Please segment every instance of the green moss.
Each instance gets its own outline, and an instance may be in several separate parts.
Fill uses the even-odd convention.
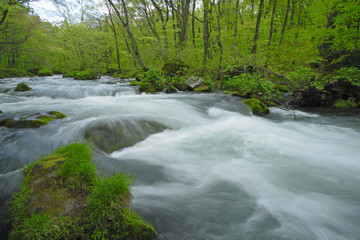
[[[254,115],[263,116],[269,113],[270,112],[268,107],[262,102],[258,99],[252,98],[244,101],[245,104],[249,105]]]
[[[165,87],[165,82],[161,75],[160,71],[156,69],[152,69],[145,73],[145,76],[141,81],[139,85],[139,90],[142,92],[150,93],[161,92]]]
[[[210,92],[210,88],[209,86],[205,84],[202,84],[194,88],[194,91],[199,92]]]
[[[225,94],[230,94],[229,90],[225,90],[224,93]]]
[[[15,87],[15,91],[28,91],[32,89],[33,88],[30,88],[27,84],[22,82],[22,83],[17,84],[16,89]]]
[[[138,86],[140,83],[137,81],[135,80],[130,82],[130,86]]]
[[[62,119],[68,116],[60,112],[56,111],[51,111],[47,113],[51,114],[49,115],[55,116],[56,119]]]
[[[5,75],[1,74],[0,75],[0,79],[4,79],[5,77]]]
[[[339,100],[338,100],[334,103],[334,107],[337,108],[350,109],[355,108],[359,106],[359,104],[355,102],[351,99],[346,100],[341,99]]]
[[[42,69],[38,71],[38,76],[53,76],[53,72],[49,69]]]
[[[130,188],[133,178],[125,173],[119,173],[111,177],[104,179],[96,175],[94,166],[92,162],[92,151],[88,144],[80,143],[75,143],[57,149],[54,153],[25,168],[23,172],[24,178],[22,182],[20,191],[15,195],[11,205],[11,213],[12,229],[9,236],[10,240],[15,239],[127,239],[139,239],[143,240],[156,238],[156,233],[153,227],[136,214],[129,210],[131,195]],[[86,185],[86,188],[74,188],[74,179]]]
[[[92,69],[86,69],[83,71],[81,71],[77,73],[74,77],[75,79],[80,80],[87,80],[98,79],[98,74]]]

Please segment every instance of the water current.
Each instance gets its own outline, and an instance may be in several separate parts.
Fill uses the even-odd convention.
[[[264,118],[253,116],[248,107],[243,104],[243,99],[218,93],[204,94],[183,93],[169,94],[140,94],[136,88],[109,76],[95,81],[81,81],[55,76],[45,77],[0,79],[0,90],[0,119],[22,115],[57,110],[69,116],[64,119],[54,121],[45,126],[34,129],[10,129],[0,126],[0,221],[5,220],[8,216],[6,204],[12,193],[18,189],[22,167],[53,151],[57,147],[75,140],[84,140],[86,129],[97,121],[110,123],[119,121],[138,119],[161,123],[169,128],[164,131],[152,135],[132,146],[106,154],[98,149],[94,159],[100,173],[106,174],[116,171],[129,171],[137,177],[133,187],[133,209],[153,225],[159,234],[159,239],[229,239],[274,239],[315,240],[360,239],[360,111],[346,112],[336,112],[327,109],[287,111],[271,107],[271,114]],[[16,92],[12,90],[19,82],[26,82],[33,90],[26,92]]]

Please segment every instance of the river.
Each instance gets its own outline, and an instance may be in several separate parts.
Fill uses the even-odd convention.
[[[252,116],[248,107],[243,104],[243,99],[218,93],[204,94],[183,93],[169,94],[141,94],[126,82],[121,83],[115,78],[103,76],[99,81],[81,81],[55,76],[44,77],[0,79],[0,108],[4,113],[0,118],[56,110],[68,115],[66,119],[56,120],[38,129],[8,129],[0,126],[0,220],[7,219],[6,202],[11,194],[18,189],[22,167],[50,153],[59,146],[74,141],[83,140],[87,128],[97,122],[111,123],[116,121],[137,119],[158,122],[168,127],[165,131],[157,133],[130,147],[108,153],[96,150],[95,161],[100,173],[107,174],[116,171],[129,171],[137,177],[132,190],[134,196],[132,208],[154,226],[159,235],[159,239],[229,239],[272,239],[317,240],[360,239],[360,112],[356,110],[349,112],[334,111],[329,109],[284,111],[278,108],[271,108],[271,113],[264,118]],[[33,90],[26,92],[5,91],[14,88],[19,82],[26,82]]]

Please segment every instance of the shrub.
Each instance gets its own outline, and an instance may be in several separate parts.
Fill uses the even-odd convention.
[[[316,76],[310,68],[306,68],[300,67],[295,71],[291,72],[288,74],[288,78],[291,80],[292,86],[294,89],[299,90],[303,90],[314,84],[314,82],[316,78]]]
[[[75,76],[80,72],[78,70],[74,70],[69,72],[68,72],[64,74],[63,73],[63,78],[75,78]]]
[[[357,104],[354,100],[350,98],[351,99],[345,100],[341,99],[336,101],[334,104],[335,109],[336,108],[340,108],[349,109],[355,108],[359,106],[359,104]]]
[[[144,77],[141,81],[139,85],[139,90],[142,92],[153,93],[162,91],[165,87],[165,83],[163,79],[162,78],[160,71],[156,69],[150,69],[150,70],[146,72]]]
[[[186,72],[189,67],[190,66],[186,65],[183,61],[176,59],[174,59],[164,64],[162,69],[162,73],[166,76],[173,77],[177,76],[181,76],[185,75]]]
[[[224,82],[223,87],[226,90],[234,91],[234,95],[245,97],[249,97],[254,94],[259,96],[264,99],[269,99],[271,95],[274,91],[274,84],[265,78],[260,75],[256,74],[242,74],[233,77],[228,80]]]
[[[336,80],[342,79],[346,80],[350,82],[355,85],[360,86],[360,69],[359,69],[355,67],[345,67],[347,68],[342,68],[336,71],[334,79],[338,79]]]

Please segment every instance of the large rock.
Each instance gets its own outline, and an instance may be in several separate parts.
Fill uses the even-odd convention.
[[[91,142],[98,148],[104,151],[109,153],[127,147],[131,146],[143,140],[152,134],[158,133],[168,128],[164,125],[160,123],[154,121],[140,120],[133,120],[124,120],[116,122],[95,123],[89,126],[85,132],[85,139]]]
[[[20,192],[16,194],[11,204],[12,228],[9,235],[9,239],[84,239],[121,239],[128,240],[139,239],[148,240],[155,239],[157,234],[153,227],[129,209],[131,198],[130,186],[132,177],[124,173],[118,173],[107,178],[98,177],[95,167],[92,163],[92,153],[90,148],[87,144],[75,143],[58,149],[51,155],[27,167],[24,171],[24,179],[21,185]]]
[[[27,85],[27,84],[22,82],[22,83],[17,84],[16,89],[15,87],[15,91],[28,91],[32,89],[32,88]]]
[[[187,88],[190,90],[195,90],[193,89],[200,85],[203,84],[203,79],[199,77],[193,76],[194,77],[189,77],[186,81]]]
[[[43,113],[38,113],[26,116],[20,118],[16,117],[12,118],[8,118],[0,121],[0,126],[3,126],[9,128],[38,128],[45,125],[54,120],[58,119],[62,119],[66,117],[68,117],[64,114],[56,111],[49,111],[51,112]]]

